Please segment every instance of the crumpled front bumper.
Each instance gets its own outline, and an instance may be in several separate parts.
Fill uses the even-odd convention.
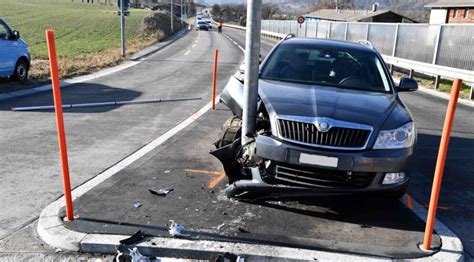
[[[259,168],[251,168],[252,180],[241,180],[236,182],[227,189],[227,195],[231,195],[236,196],[250,192],[268,196],[275,195],[281,197],[297,197],[327,195],[335,195],[355,193],[359,192],[396,191],[404,187],[408,183],[410,172],[409,168],[412,155],[413,155],[413,148],[390,150],[370,150],[353,152],[330,150],[321,150],[316,148],[304,147],[281,141],[275,138],[266,136],[257,136],[256,141],[257,155],[266,160],[270,160],[281,163],[338,171],[357,172],[368,172],[376,174],[368,186],[361,188],[325,188],[268,184],[262,179]],[[302,153],[312,155],[338,158],[338,162],[337,167],[310,165],[300,163],[300,156]],[[397,183],[384,185],[382,182],[386,173],[391,173],[394,172],[403,172],[407,175],[404,181]]]
[[[363,172],[404,172],[413,153],[413,148],[389,150],[346,151],[326,150],[321,150],[316,148],[304,147],[285,142],[280,141],[272,137],[264,136],[257,136],[256,141],[257,155],[263,158],[280,162],[298,165],[302,164],[299,162],[301,153],[330,157],[336,157],[339,159],[337,168],[323,167],[330,169],[346,171]]]

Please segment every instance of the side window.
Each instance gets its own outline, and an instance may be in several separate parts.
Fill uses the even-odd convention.
[[[0,23],[0,40],[8,40],[10,36],[10,32],[9,31],[6,27],[1,21]]]

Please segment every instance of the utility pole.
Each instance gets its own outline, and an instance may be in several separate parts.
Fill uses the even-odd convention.
[[[181,17],[180,15],[181,19],[181,25],[182,29],[184,25],[183,22],[183,0],[181,0],[181,4],[180,8],[181,12]]]
[[[173,17],[173,0],[171,0],[170,12],[171,20],[171,30],[172,34],[174,32]]]
[[[120,4],[121,22],[121,53],[122,57],[125,57],[126,55],[126,48],[125,29],[125,7],[124,0],[120,0]]]
[[[256,128],[257,102],[258,94],[259,68],[260,46],[261,30],[262,0],[248,0],[247,5],[247,23],[245,53],[245,72],[244,87],[243,116],[242,139],[242,145],[246,145],[248,142],[252,141],[255,136]]]

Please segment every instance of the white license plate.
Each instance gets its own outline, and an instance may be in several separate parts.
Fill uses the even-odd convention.
[[[320,166],[332,167],[336,168],[338,165],[338,158],[334,157],[330,157],[301,153],[300,156],[299,162],[303,164],[319,165]]]

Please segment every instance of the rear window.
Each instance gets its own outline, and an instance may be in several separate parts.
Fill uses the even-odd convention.
[[[327,48],[311,45],[282,44],[274,51],[262,70],[261,78],[264,79],[286,82],[293,82],[311,85],[322,85],[331,86],[344,89],[353,89],[366,91],[381,92],[387,93],[391,92],[391,87],[382,62],[377,55],[371,52],[358,50],[342,50]]]

